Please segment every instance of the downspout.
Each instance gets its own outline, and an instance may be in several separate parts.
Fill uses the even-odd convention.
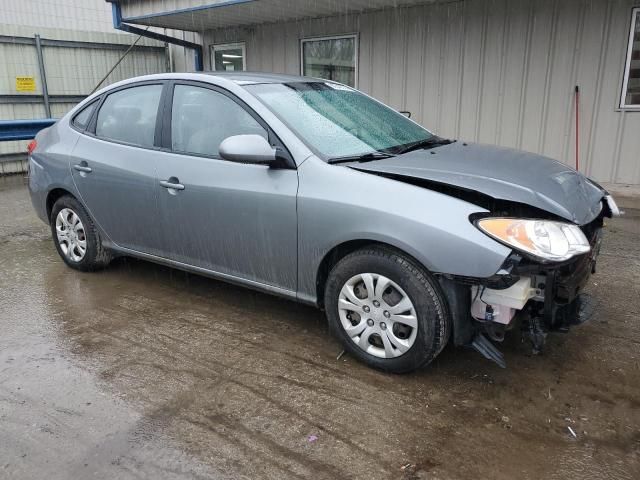
[[[177,45],[188,48],[193,49],[195,53],[195,71],[204,71],[203,56],[203,50],[202,45],[159,33],[142,29],[123,22],[121,8],[120,4],[118,0],[106,0],[112,2],[112,10],[113,24],[114,28],[119,30],[164,42]]]
[[[579,166],[580,132],[580,89],[577,84],[575,87],[575,127],[576,131],[575,138],[575,169],[579,172]]]

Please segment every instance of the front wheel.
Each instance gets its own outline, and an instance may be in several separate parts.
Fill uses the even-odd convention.
[[[450,322],[446,302],[438,284],[429,273],[407,257],[390,249],[375,247],[356,251],[339,261],[330,272],[325,291],[325,306],[331,329],[341,340],[347,351],[372,367],[395,373],[409,372],[428,364],[441,352],[449,338]]]

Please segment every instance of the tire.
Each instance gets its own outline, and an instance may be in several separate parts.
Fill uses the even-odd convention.
[[[374,246],[356,251],[344,257],[332,268],[326,285],[324,303],[330,328],[351,355],[374,368],[393,373],[407,373],[428,365],[442,350],[448,341],[451,329],[451,322],[447,304],[437,281],[422,267],[413,260],[389,248]],[[406,308],[405,297],[410,301],[410,308]],[[370,287],[374,293],[373,297],[369,295]],[[365,327],[361,335],[356,333]]]
[[[62,259],[69,267],[81,271],[94,271],[106,267],[112,259],[111,253],[103,247],[101,237],[94,223],[80,202],[69,194],[59,198],[52,207],[50,222],[51,232],[55,247]],[[77,217],[79,223],[75,222]]]

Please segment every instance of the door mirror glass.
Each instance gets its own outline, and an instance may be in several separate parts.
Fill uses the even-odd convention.
[[[269,164],[276,161],[276,149],[269,144],[262,136],[250,134],[251,135],[238,135],[232,136],[226,139],[220,144],[219,151],[220,156],[226,160],[238,162],[264,164]]]

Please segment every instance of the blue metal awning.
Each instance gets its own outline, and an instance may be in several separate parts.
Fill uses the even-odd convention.
[[[189,48],[194,50],[195,54],[195,71],[203,71],[204,67],[203,50],[202,45],[167,35],[158,33],[147,29],[142,29],[129,24],[130,20],[122,17],[121,5],[119,0],[105,0],[112,4],[112,10],[113,24],[116,29],[156,40]]]
[[[175,7],[169,11],[166,7],[167,2],[160,0],[107,0],[121,4],[123,17],[122,21],[126,23],[198,32],[219,28],[298,20],[347,14],[420,4],[433,3],[444,0],[277,0],[176,0],[170,3]]]

